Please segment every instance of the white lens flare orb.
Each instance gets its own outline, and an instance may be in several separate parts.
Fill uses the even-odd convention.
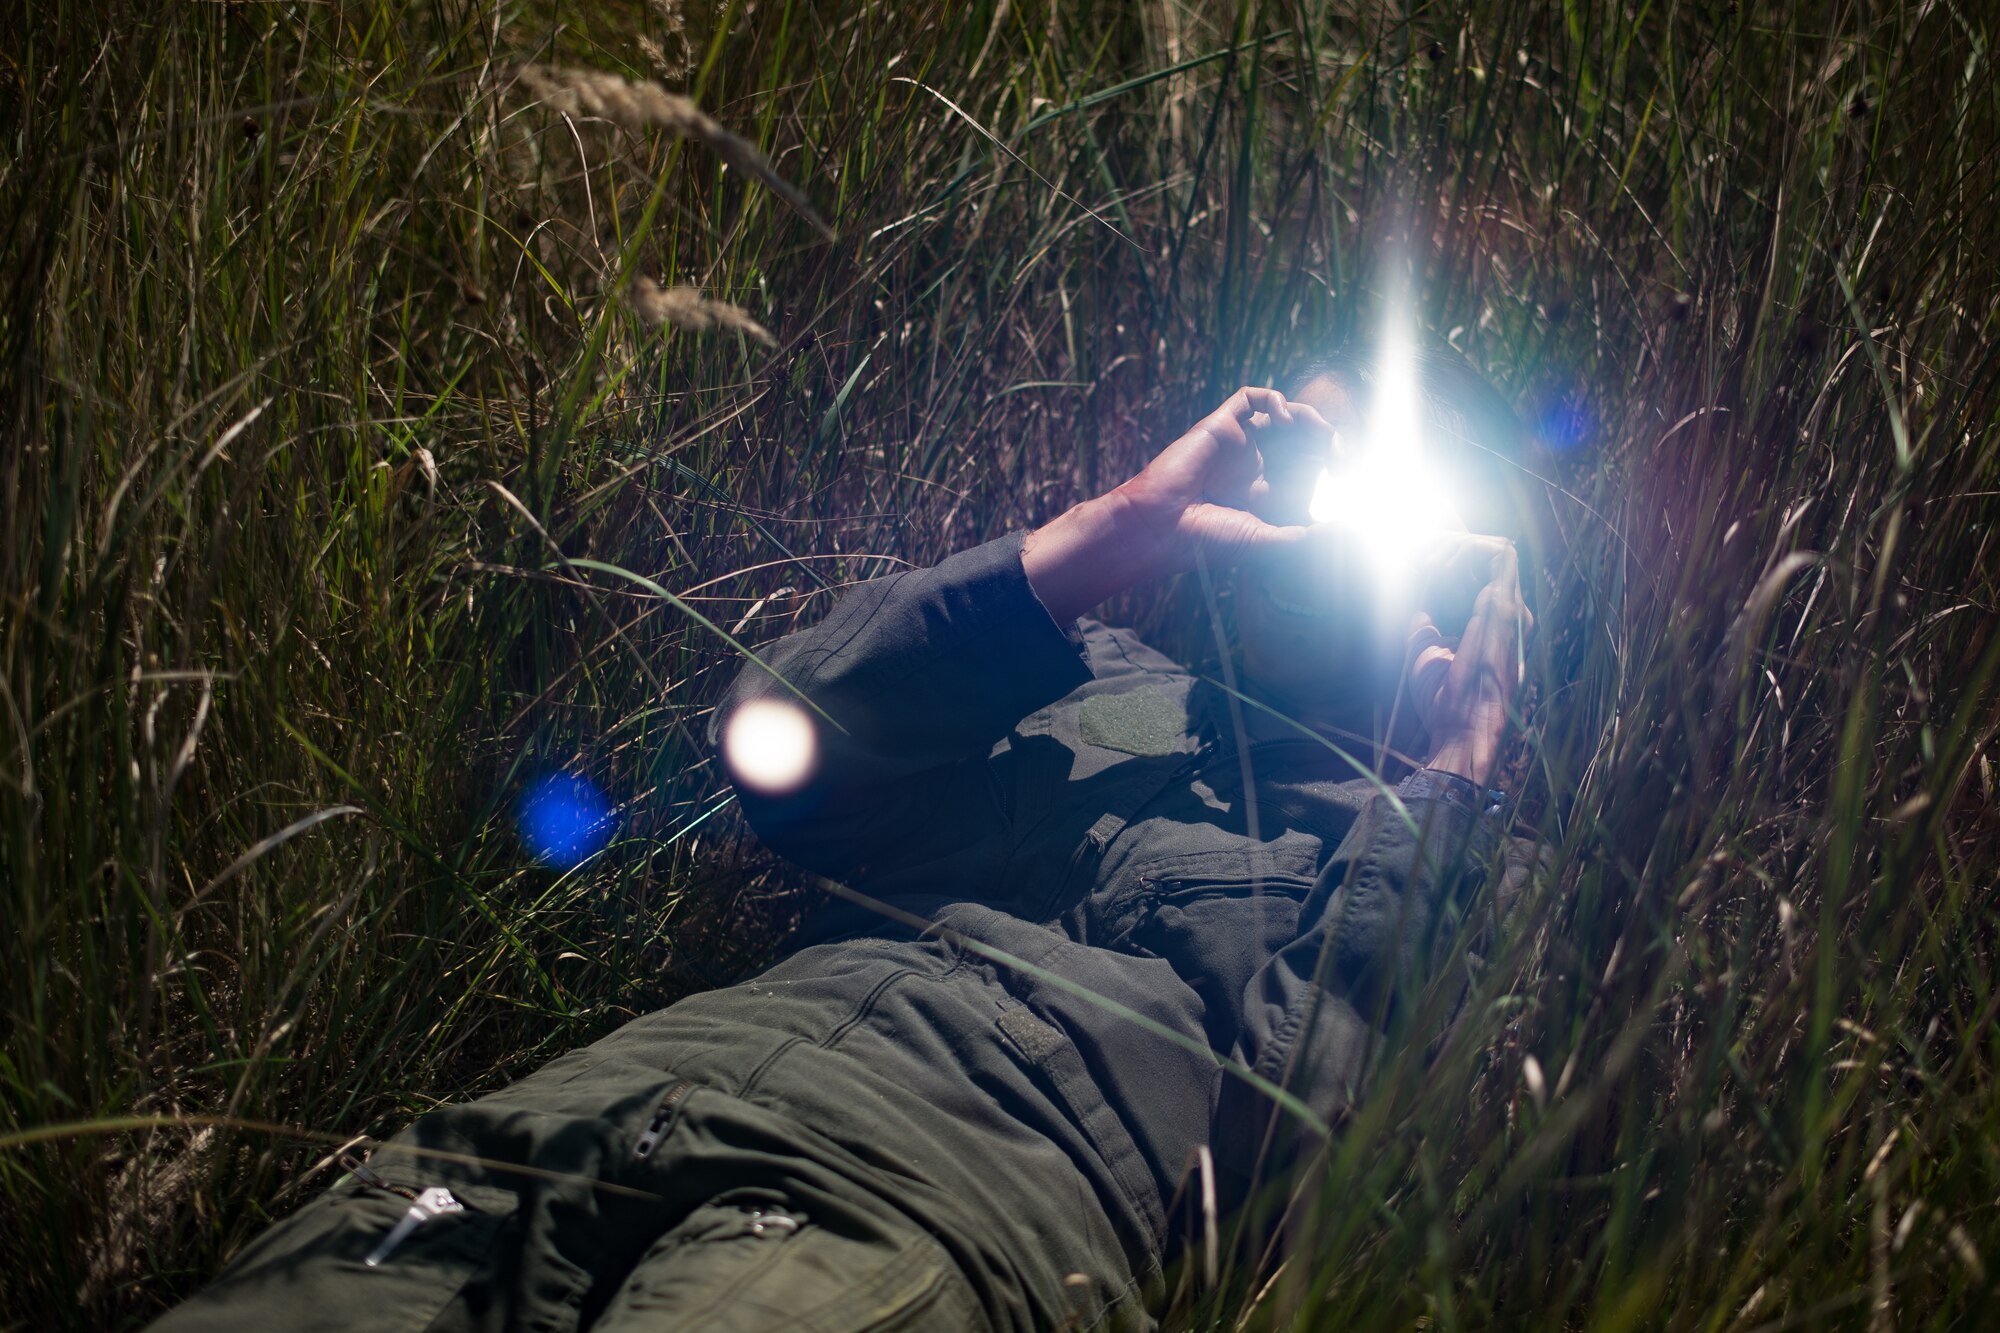
[[[784,795],[799,788],[813,772],[817,759],[817,736],[812,722],[802,706],[775,698],[750,701],[735,711],[725,725],[721,748],[735,782],[764,795]]]

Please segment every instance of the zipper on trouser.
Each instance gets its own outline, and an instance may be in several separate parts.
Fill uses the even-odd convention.
[[[664,1136],[678,1106],[697,1085],[683,1079],[668,1089],[655,1111],[646,1129],[635,1142],[632,1152],[633,1158],[642,1160],[650,1156]]]
[[[437,1217],[463,1212],[463,1207],[446,1187],[432,1187],[421,1192],[404,1215],[363,1261],[364,1265],[371,1268],[380,1266],[416,1231]]]
[[[354,1179],[367,1188],[393,1194],[409,1201],[411,1206],[362,1262],[367,1268],[379,1267],[416,1231],[437,1217],[463,1212],[464,1208],[447,1187],[437,1186],[420,1191],[391,1182],[353,1153],[343,1153],[337,1161]]]

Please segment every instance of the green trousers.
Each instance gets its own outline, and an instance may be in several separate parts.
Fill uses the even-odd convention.
[[[687,1093],[658,1149],[663,1190],[646,1200],[567,1180],[509,1181],[509,1170],[457,1161],[459,1134],[436,1121],[375,1156],[372,1170],[393,1188],[343,1183],[261,1238],[213,1286],[156,1325],[161,1330],[453,1329],[616,1330],[743,1330],[982,1329],[990,1327],[951,1256],[919,1223],[855,1186],[838,1153],[814,1152],[809,1132],[737,1099],[698,1089]],[[412,1207],[393,1187],[433,1186],[441,1180],[462,1208],[425,1221],[371,1267],[368,1260]],[[442,1114],[446,1121],[501,1111],[489,1101]],[[555,1088],[539,1077],[502,1103]],[[597,1140],[598,1132],[573,1122],[568,1133]],[[644,1093],[626,1108],[640,1116]]]
[[[1165,1228],[1158,1182],[1083,1066],[1067,1029],[1079,1023],[944,940],[855,938],[810,947],[749,983],[692,997],[562,1058],[497,1094],[429,1113],[373,1153],[361,1178],[344,1180],[249,1245],[212,1286],[156,1324],[161,1333],[270,1329],[493,1330],[992,1330],[1147,1326],[1143,1297],[1160,1267]],[[1195,1097],[1189,1127],[1205,1123],[1214,1069],[1169,1047],[1132,1053],[1144,1071]],[[1121,1001],[1169,1017],[1165,1002],[1133,991]],[[1021,949],[1029,929],[993,917]]]

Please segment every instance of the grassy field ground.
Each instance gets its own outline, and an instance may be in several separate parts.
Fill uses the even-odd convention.
[[[1553,866],[1482,979],[1474,1015],[1432,1061],[1395,1060],[1324,1174],[1303,1252],[1274,1287],[1244,1272],[1184,1310],[1184,1322],[1343,1328],[1749,1329],[1976,1326],[2000,1269],[1999,784],[2000,114],[1992,11],[1969,0],[1377,5],[1146,0],[674,4],[135,4],[8,6],[0,172],[0,895],[0,1326],[121,1327],[160,1309],[328,1178],[333,1148],[484,1088],[768,954],[806,899],[746,841],[698,735],[736,653],[824,610],[835,588],[1039,519],[1117,481],[1240,381],[1260,382],[1375,314],[1393,253],[1414,255],[1423,323],[1491,373],[1543,434],[1537,467],[1558,493],[1520,792]],[[621,804],[613,843],[568,874],[533,865],[511,817],[524,783],[558,767],[586,774]],[[1198,660],[1215,655],[1182,587],[1116,608]],[[527,66],[603,71],[687,93],[734,139],[663,101]],[[646,285],[692,285],[734,309],[710,311]],[[765,159],[829,230],[758,175]]]

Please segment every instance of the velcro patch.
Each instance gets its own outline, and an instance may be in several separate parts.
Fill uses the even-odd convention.
[[[1174,754],[1187,730],[1188,716],[1184,708],[1157,689],[1143,688],[1120,693],[1095,695],[1085,700],[1080,709],[1081,738],[1088,744],[1137,756],[1151,757]]]
[[[1025,1007],[1011,1007],[1002,1012],[998,1020],[999,1027],[1030,1062],[1039,1063],[1061,1048],[1066,1039],[1061,1031],[1037,1017]]]

